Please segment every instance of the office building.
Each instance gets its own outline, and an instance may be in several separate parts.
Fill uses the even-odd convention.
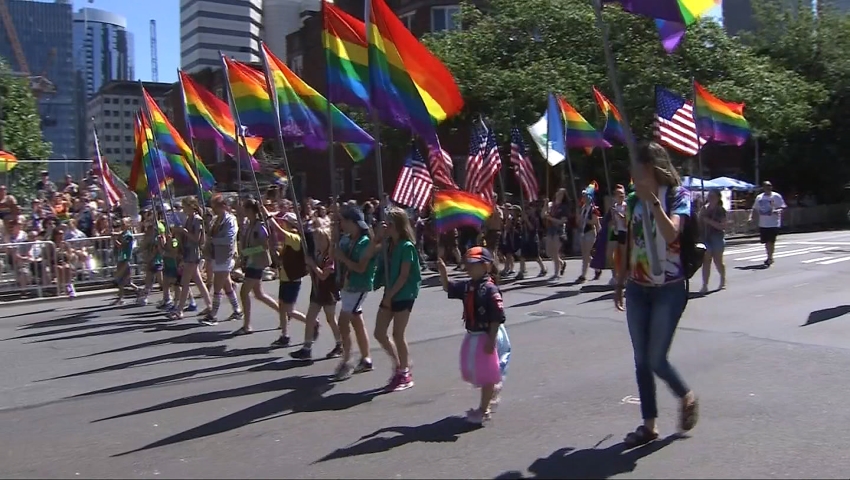
[[[208,68],[221,68],[219,51],[239,61],[251,63],[260,61],[260,43],[263,37],[263,0],[180,0],[181,68],[190,74]]]
[[[265,26],[263,39],[273,53],[283,60],[287,61],[287,37],[301,29],[305,20],[315,13],[321,11],[321,0],[264,0],[263,11],[263,22]]]
[[[26,63],[31,75],[42,75],[51,81],[55,87],[55,92],[41,96],[37,102],[42,121],[42,132],[44,139],[52,144],[52,159],[76,158],[78,152],[76,120],[76,104],[73,58],[72,25],[72,5],[65,3],[49,3],[24,0],[6,0],[12,23]],[[13,46],[13,41],[4,25],[0,24],[0,55],[8,61],[13,71],[22,71],[24,67]],[[57,175],[64,171],[63,165],[50,165],[51,172]]]
[[[128,31],[126,18],[110,12],[92,8],[83,8],[74,14],[73,39],[75,68],[82,73],[86,98],[90,98],[107,83],[114,80],[135,80],[134,63],[134,42],[132,33]]]
[[[98,139],[101,153],[108,161],[128,164],[132,161],[135,151],[134,122],[135,116],[141,105],[142,93],[138,82],[122,80],[106,83],[88,102],[86,108],[86,132],[87,158],[94,158],[93,126],[97,127]],[[143,82],[144,87],[157,103],[169,119],[174,118],[173,105],[165,100],[175,85],[169,83]]]

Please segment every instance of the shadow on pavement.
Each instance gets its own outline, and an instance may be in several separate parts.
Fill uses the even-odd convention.
[[[43,330],[36,332],[3,339],[2,341],[27,339],[78,332],[102,328],[113,327],[120,327],[134,325],[150,325],[150,322],[141,322],[137,320],[122,320],[118,321],[93,323],[87,323],[50,330]]]
[[[517,308],[533,306],[538,305],[545,302],[556,300],[564,299],[579,295],[580,292],[577,290],[562,290],[562,291],[554,293],[546,297],[536,299],[511,305],[507,308]]]
[[[134,305],[126,305],[122,306],[112,306],[95,309],[89,309],[70,315],[65,315],[60,318],[56,318],[32,323],[19,327],[18,330],[23,330],[66,326],[84,323],[95,317],[95,314],[107,311],[122,310],[137,307]]]
[[[577,450],[573,448],[562,448],[552,453],[549,457],[538,459],[527,468],[533,476],[525,477],[518,471],[508,471],[494,478],[499,479],[521,479],[526,478],[545,479],[607,479],[614,476],[635,471],[638,460],[658,451],[682,437],[678,435],[672,435],[663,439],[635,449],[627,450],[622,442],[604,449],[592,448]]]
[[[274,361],[276,358],[257,358],[204,368],[186,371],[125,384],[92,391],[72,396],[66,398],[76,398],[85,397],[102,394],[114,393],[150,387],[192,378],[198,376],[228,370],[239,369],[245,367],[252,367]],[[210,374],[202,378],[210,378]]]
[[[482,428],[467,422],[464,418],[456,416],[449,416],[433,423],[416,426],[399,426],[382,428],[372,433],[362,437],[353,445],[338,449],[316,461],[314,464],[343,458],[387,452],[395,448],[414,443],[452,443],[458,441],[461,434],[473,431]],[[395,434],[391,436],[381,436],[386,434]]]
[[[811,312],[806,321],[802,326],[807,326],[830,320],[843,316],[850,313],[850,305],[843,305],[824,309]]]
[[[531,280],[515,281],[501,290],[504,292],[526,289],[531,288],[542,287],[553,284],[551,280],[547,278],[535,278]]]
[[[234,349],[228,350],[226,345],[216,345],[185,350],[111,365],[81,372],[59,376],[41,380],[36,380],[36,383],[70,378],[131,368],[150,364],[184,360],[192,358],[205,357],[214,357],[218,358],[235,357],[249,355],[267,355],[272,350],[271,347],[259,347],[243,349]]]
[[[99,324],[83,325],[76,327],[82,330],[80,327],[88,327],[87,330],[96,330],[76,334],[52,338],[42,338],[27,343],[32,344],[70,340],[126,333],[138,330],[149,329],[158,325],[170,322],[170,320],[161,318],[159,319],[142,320],[118,322],[114,322],[113,325],[125,325],[102,330],[98,329],[110,324]],[[45,336],[53,335],[56,331],[44,331],[32,335]]]
[[[232,338],[232,332],[213,330],[189,333],[173,337],[166,338],[113,349],[70,358],[68,360],[93,357],[108,354],[126,352],[164,345],[179,344],[206,343],[212,343]]]
[[[10,315],[0,316],[0,320],[30,315],[38,315],[55,312],[58,309],[54,308],[47,309],[41,310],[14,314]]]
[[[166,403],[146,409],[109,418],[115,418],[189,405],[225,398],[231,398],[260,393],[282,390],[290,390],[283,394],[191,429],[171,436],[137,449],[113,455],[111,457],[119,457],[142,451],[223,433],[276,416],[305,411],[318,411],[318,406],[325,406],[323,410],[339,410],[364,403],[376,395],[375,391],[358,394],[350,394],[344,398],[349,400],[358,395],[366,400],[348,404],[336,403],[335,396],[323,398],[323,395],[335,387],[328,376],[295,376],[230,390],[212,392]]]
[[[765,270],[769,268],[769,266],[768,265],[760,264],[756,264],[754,265],[750,265],[741,267],[737,266],[733,268],[740,270],[752,271],[753,270]]]

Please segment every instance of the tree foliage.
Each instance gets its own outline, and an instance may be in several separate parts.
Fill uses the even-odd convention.
[[[20,160],[43,160],[49,157],[51,150],[51,145],[43,140],[41,130],[41,121],[36,102],[27,79],[13,76],[8,64],[0,57],[0,108],[2,112],[0,130],[2,130],[3,149],[12,153]],[[19,202],[23,198],[29,198],[34,195],[35,184],[39,179],[39,172],[45,168],[45,163],[19,163],[8,175],[8,190],[18,197]]]
[[[606,6],[604,13],[624,95],[626,111],[637,138],[650,137],[655,108],[653,87],[657,84],[691,99],[691,79],[694,78],[722,99],[746,103],[745,114],[763,145],[774,153],[787,151],[792,143],[808,144],[812,135],[831,123],[825,109],[837,93],[837,86],[844,85],[846,95],[847,76],[838,73],[838,56],[846,63],[850,55],[847,43],[816,55],[802,47],[802,25],[793,33],[773,24],[774,33],[782,42],[745,43],[742,39],[730,38],[719,24],[709,19],[689,28],[686,39],[674,54],[665,54],[653,21],[632,15],[614,6]],[[560,93],[593,124],[602,127],[590,88],[595,85],[613,100],[600,34],[591,4],[583,0],[491,0],[485,11],[464,4],[460,12],[465,29],[429,35],[424,41],[454,74],[466,102],[465,111],[454,121],[460,124],[483,114],[504,137],[512,125],[530,125],[545,111],[547,92]],[[612,170],[625,173],[627,158],[623,147],[607,151]],[[830,22],[830,29],[844,28],[843,37],[850,36],[846,17],[831,15],[828,21],[820,23],[819,35],[830,35],[823,25]],[[813,71],[820,71],[832,82],[812,81]],[[590,175],[600,175],[599,162],[592,162]],[[583,153],[574,152],[573,164],[577,159]],[[793,22],[804,22],[802,14]]]

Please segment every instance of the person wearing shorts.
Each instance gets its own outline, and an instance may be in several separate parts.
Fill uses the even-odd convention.
[[[775,248],[775,244],[781,225],[781,213],[787,206],[782,196],[773,191],[773,187],[771,182],[765,181],[762,186],[764,191],[756,197],[749,219],[751,222],[755,219],[758,223],[760,234],[760,242],[765,245],[766,257],[764,264],[767,267],[773,263],[773,256]]]
[[[263,290],[262,283],[265,269],[271,265],[271,259],[268,249],[270,234],[260,214],[262,206],[255,199],[246,199],[243,204],[243,210],[247,223],[241,235],[241,256],[244,262],[242,270],[244,277],[240,292],[243,315],[243,326],[236,332],[237,336],[251,332],[251,314],[252,308],[251,293],[258,300],[273,310],[279,312],[280,308],[279,304]]]
[[[339,326],[343,350],[342,359],[334,375],[335,380],[340,381],[350,378],[353,373],[367,372],[374,369],[369,353],[369,341],[363,317],[363,304],[369,292],[373,290],[377,265],[374,258],[375,250],[371,237],[371,229],[365,221],[363,214],[357,207],[348,206],[340,210],[340,231],[349,235],[348,247],[345,251],[341,248],[336,251],[336,259],[344,269],[343,284],[340,294],[341,309],[339,319]],[[361,358],[356,367],[349,365],[351,354],[351,332],[353,328],[356,337]]]
[[[216,219],[209,232],[209,241],[211,246],[212,258],[206,259],[214,264],[212,268],[213,273],[212,304],[208,313],[200,318],[199,322],[205,325],[216,325],[218,322],[216,317],[220,307],[222,296],[226,296],[232,308],[232,313],[225,321],[243,320],[244,316],[231,279],[231,273],[235,266],[235,257],[237,253],[238,227],[238,221],[225,201],[219,197],[214,197],[211,202],[216,215]],[[243,327],[235,331],[234,335],[252,333]]]
[[[301,279],[308,274],[304,246],[299,229],[299,218],[294,212],[287,212],[279,219],[275,217],[269,217],[269,226],[279,234],[281,239],[278,243],[279,253],[279,268],[278,272],[279,280],[278,298],[281,335],[271,346],[276,347],[289,347],[291,338],[288,334],[288,323],[290,318],[306,323],[306,318],[304,314],[294,308],[301,288]]]

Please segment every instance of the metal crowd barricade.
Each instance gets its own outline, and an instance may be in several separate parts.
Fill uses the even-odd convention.
[[[77,287],[95,285],[109,284],[113,281],[117,264],[117,259],[112,236],[99,236],[86,238],[70,239],[66,241],[70,249],[75,252],[76,262],[72,265],[75,274],[74,283]],[[134,246],[130,264],[132,278],[136,280],[144,276],[143,259],[139,250],[142,234],[134,234]]]
[[[0,244],[0,295],[17,294],[34,294],[39,297],[44,296],[46,290],[55,290],[54,280],[55,272],[55,246],[51,241],[40,241],[5,243]],[[26,257],[26,260],[20,260],[18,256]]]

